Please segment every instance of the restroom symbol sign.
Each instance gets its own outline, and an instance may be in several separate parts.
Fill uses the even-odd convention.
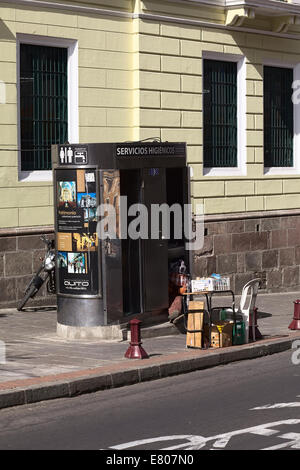
[[[59,156],[60,164],[63,165],[83,165],[88,163],[88,159],[87,150],[86,148],[76,148],[69,146],[63,146],[65,147],[60,147]]]
[[[62,164],[71,164],[73,163],[73,159],[74,153],[71,147],[69,146],[65,146],[67,147],[61,147],[60,149],[59,156],[61,165]]]

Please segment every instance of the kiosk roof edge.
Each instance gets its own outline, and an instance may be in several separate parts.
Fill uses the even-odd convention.
[[[65,144],[52,146],[52,156],[53,166],[61,166],[76,165],[80,166],[95,165],[100,168],[107,169],[112,169],[154,167],[181,167],[186,166],[186,142],[176,142],[139,141],[135,142],[107,143]]]

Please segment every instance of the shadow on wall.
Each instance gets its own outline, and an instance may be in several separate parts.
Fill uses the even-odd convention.
[[[0,20],[0,41],[16,41],[16,37],[6,25],[3,20]]]

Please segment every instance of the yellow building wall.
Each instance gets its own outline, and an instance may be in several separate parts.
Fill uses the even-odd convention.
[[[19,181],[18,165],[17,82],[17,54],[16,37],[17,33],[78,40],[79,70],[79,141],[84,142],[119,141],[131,140],[133,136],[132,49],[132,19],[128,18],[87,14],[74,14],[69,11],[31,7],[9,6],[0,3],[0,80],[6,83],[6,104],[0,104],[0,228],[15,227],[23,227],[53,224],[53,189],[52,182],[31,182]],[[132,0],[94,0],[94,5],[117,11],[132,11]],[[82,5],[82,2],[64,2],[65,3]]]
[[[193,166],[192,193],[195,203],[203,201],[206,214],[218,214],[234,212],[291,209],[300,207],[300,176],[265,176],[263,165],[263,59],[274,59],[293,64],[300,62],[299,41],[241,32],[227,32],[221,29],[188,24],[117,17],[84,13],[76,14],[69,11],[16,6],[5,4],[0,2],[0,80],[6,83],[6,104],[0,104],[0,228],[53,224],[52,182],[19,182],[17,145],[18,139],[17,108],[17,63],[16,34],[20,33],[78,40],[79,52],[79,140],[83,142],[120,141],[159,137],[163,140],[176,141],[186,141],[188,145],[188,161]],[[203,176],[202,125],[202,51],[211,51],[245,55],[247,62],[247,176],[221,177]],[[167,14],[166,3],[156,0],[144,1],[137,5],[132,0],[93,0],[93,4],[106,8],[129,12],[135,8],[143,12],[159,16]],[[224,23],[224,12],[219,9],[192,6],[184,11],[179,3],[174,3],[171,10],[174,14],[209,22]],[[82,3],[65,1],[71,4]]]
[[[136,45],[141,66],[139,81],[141,92],[139,119],[140,133],[141,138],[157,136],[164,140],[186,141],[188,145],[188,161],[193,166],[192,193],[195,208],[197,203],[204,203],[204,214],[221,214],[241,212],[295,209],[300,208],[300,177],[296,175],[264,175],[263,152],[263,64],[266,59],[293,66],[300,62],[299,41],[243,32],[228,32],[217,28],[161,22],[159,24],[144,20],[140,22],[139,44]],[[247,170],[245,176],[203,176],[202,87],[202,58],[205,51],[242,55],[246,57],[247,107]],[[154,4],[158,2],[143,2]]]

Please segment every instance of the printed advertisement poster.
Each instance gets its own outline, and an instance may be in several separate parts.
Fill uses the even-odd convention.
[[[57,185],[58,197],[58,231],[76,231],[81,229],[83,224],[83,215],[82,211],[78,209],[76,197],[77,197],[76,185],[76,181],[59,181]]]
[[[60,169],[56,171],[57,179],[57,216],[56,220],[57,224],[57,263],[59,283],[59,292],[74,295],[80,294],[91,295],[97,295],[99,291],[98,260],[98,255],[99,243],[97,233],[97,202],[96,171],[88,169],[84,170],[80,169]]]

